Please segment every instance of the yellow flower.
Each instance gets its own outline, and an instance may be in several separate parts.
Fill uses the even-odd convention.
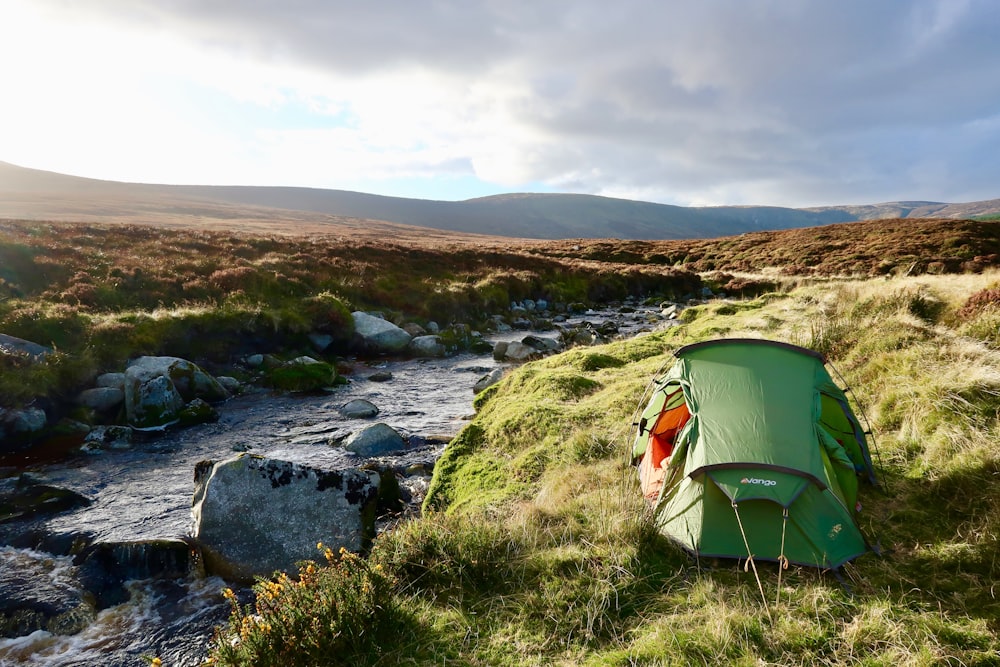
[[[155,657],[151,659],[150,664],[153,667],[161,667],[162,663],[162,661],[159,657]]]
[[[324,546],[322,542],[320,541],[321,542],[317,542],[316,549],[322,551],[324,548]]]
[[[235,600],[235,595],[231,588],[225,588],[222,592],[223,597],[230,600]]]

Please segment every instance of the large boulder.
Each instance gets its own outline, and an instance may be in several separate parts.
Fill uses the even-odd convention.
[[[123,373],[113,372],[115,373],[105,373],[98,376],[95,381],[95,387],[113,387],[124,391],[125,381],[125,374]]]
[[[500,382],[503,378],[505,370],[501,367],[496,367],[487,374],[481,377],[473,386],[473,392],[478,394],[491,386]]]
[[[541,357],[541,353],[533,347],[518,341],[512,341],[507,345],[504,356],[505,360],[516,362],[523,362]]]
[[[379,473],[344,467],[338,468],[273,459],[246,454],[218,462],[204,461],[196,466],[193,505],[193,535],[203,548],[207,572],[241,580],[269,575],[275,571],[294,571],[296,562],[317,557],[317,542],[322,542],[336,551],[341,546],[353,551],[359,551],[374,534],[374,518],[379,486]]]
[[[339,414],[345,418],[352,419],[364,419],[374,417],[380,412],[379,408],[369,401],[365,399],[355,399],[343,405],[338,410]]]
[[[198,398],[210,403],[226,399],[231,395],[216,379],[192,362],[174,357],[147,357],[139,357],[129,365],[125,372],[124,385],[126,415],[129,425],[140,428],[158,427],[179,421],[181,411],[188,402]]]
[[[341,446],[346,450],[364,457],[372,457],[381,456],[406,449],[406,442],[400,434],[390,426],[384,423],[377,423],[351,433],[342,441]]]
[[[413,338],[409,345],[412,354],[417,357],[433,357],[438,358],[445,357],[447,353],[447,349],[438,335],[424,335]]]
[[[362,347],[371,352],[398,353],[406,349],[412,338],[405,330],[383,319],[360,311],[352,313],[356,335],[360,338]]]
[[[99,413],[107,413],[118,408],[124,401],[124,393],[121,388],[107,386],[109,387],[95,387],[83,391],[77,396],[76,401],[78,404],[91,409]]]
[[[28,446],[44,434],[48,425],[47,415],[42,409],[35,407],[29,407],[21,409],[5,409],[0,406],[0,452],[13,452]]]
[[[283,391],[298,392],[307,392],[319,390],[333,385],[337,379],[336,369],[332,364],[306,356],[300,356],[277,367],[269,370],[268,381],[275,388]]]

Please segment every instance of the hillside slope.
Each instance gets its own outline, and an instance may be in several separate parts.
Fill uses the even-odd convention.
[[[77,177],[24,168],[0,162],[0,217],[41,220],[72,220],[92,222],[134,222],[175,226],[199,226],[223,229],[250,222],[258,229],[271,222],[275,232],[282,227],[335,226],[351,219],[375,220],[451,232],[538,239],[596,238],[645,239],[651,240],[712,238],[758,231],[806,227],[864,219],[931,217],[959,218],[1000,212],[1000,200],[959,204],[903,202],[861,206],[843,206],[802,209],[762,206],[685,207],[580,194],[507,194],[461,201],[438,201],[384,196],[338,190],[292,187],[244,186],[162,185],[115,182]]]

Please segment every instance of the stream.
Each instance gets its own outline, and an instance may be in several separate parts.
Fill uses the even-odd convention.
[[[89,505],[49,516],[31,528],[44,531],[49,543],[69,543],[81,536],[93,543],[119,543],[182,538],[190,534],[194,466],[200,461],[225,459],[243,450],[274,457],[319,458],[331,450],[329,442],[373,422],[386,422],[411,442],[406,456],[427,465],[427,476],[446,441],[460,430],[472,412],[473,384],[500,363],[488,355],[461,354],[441,359],[355,361],[349,383],[323,394],[277,394],[255,391],[231,399],[218,406],[219,421],[166,432],[121,451],[71,455],[64,460],[0,470],[0,482],[25,472],[51,486],[69,489],[92,501]],[[61,635],[39,630],[17,638],[0,638],[0,667],[21,665],[122,667],[147,664],[146,658],[159,656],[167,666],[199,665],[205,657],[214,628],[226,621],[230,608],[219,592],[228,585],[220,578],[189,575],[127,581],[128,600],[103,610],[77,634]],[[40,580],[34,586],[52,586],[61,595],[75,595],[73,557],[0,546],[0,592],[31,576]],[[614,312],[589,313],[566,322],[566,326],[615,320],[621,337],[652,328],[659,309],[649,308],[625,315]],[[359,397],[373,402],[381,411],[373,420],[350,420],[338,415],[338,407]],[[419,474],[410,481],[415,503],[430,477]],[[490,342],[520,340],[527,330],[487,336]],[[382,383],[367,379],[378,371],[391,372],[391,379]],[[559,330],[532,334],[559,338]]]

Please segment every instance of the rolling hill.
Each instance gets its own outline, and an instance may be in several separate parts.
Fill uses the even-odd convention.
[[[710,238],[760,231],[807,227],[860,220],[895,218],[963,218],[1000,212],[1000,199],[962,204],[927,202],[901,202],[856,206],[851,205],[800,209],[761,206],[685,207],[581,194],[506,194],[460,201],[437,201],[383,196],[347,191],[297,187],[166,185],[127,183],[84,178],[25,168],[0,162],[0,218],[145,223],[179,227],[200,226],[220,229],[243,228],[272,231],[341,233],[377,227],[382,234],[404,233],[388,223],[434,229],[442,232],[539,239],[604,238],[660,240]]]

